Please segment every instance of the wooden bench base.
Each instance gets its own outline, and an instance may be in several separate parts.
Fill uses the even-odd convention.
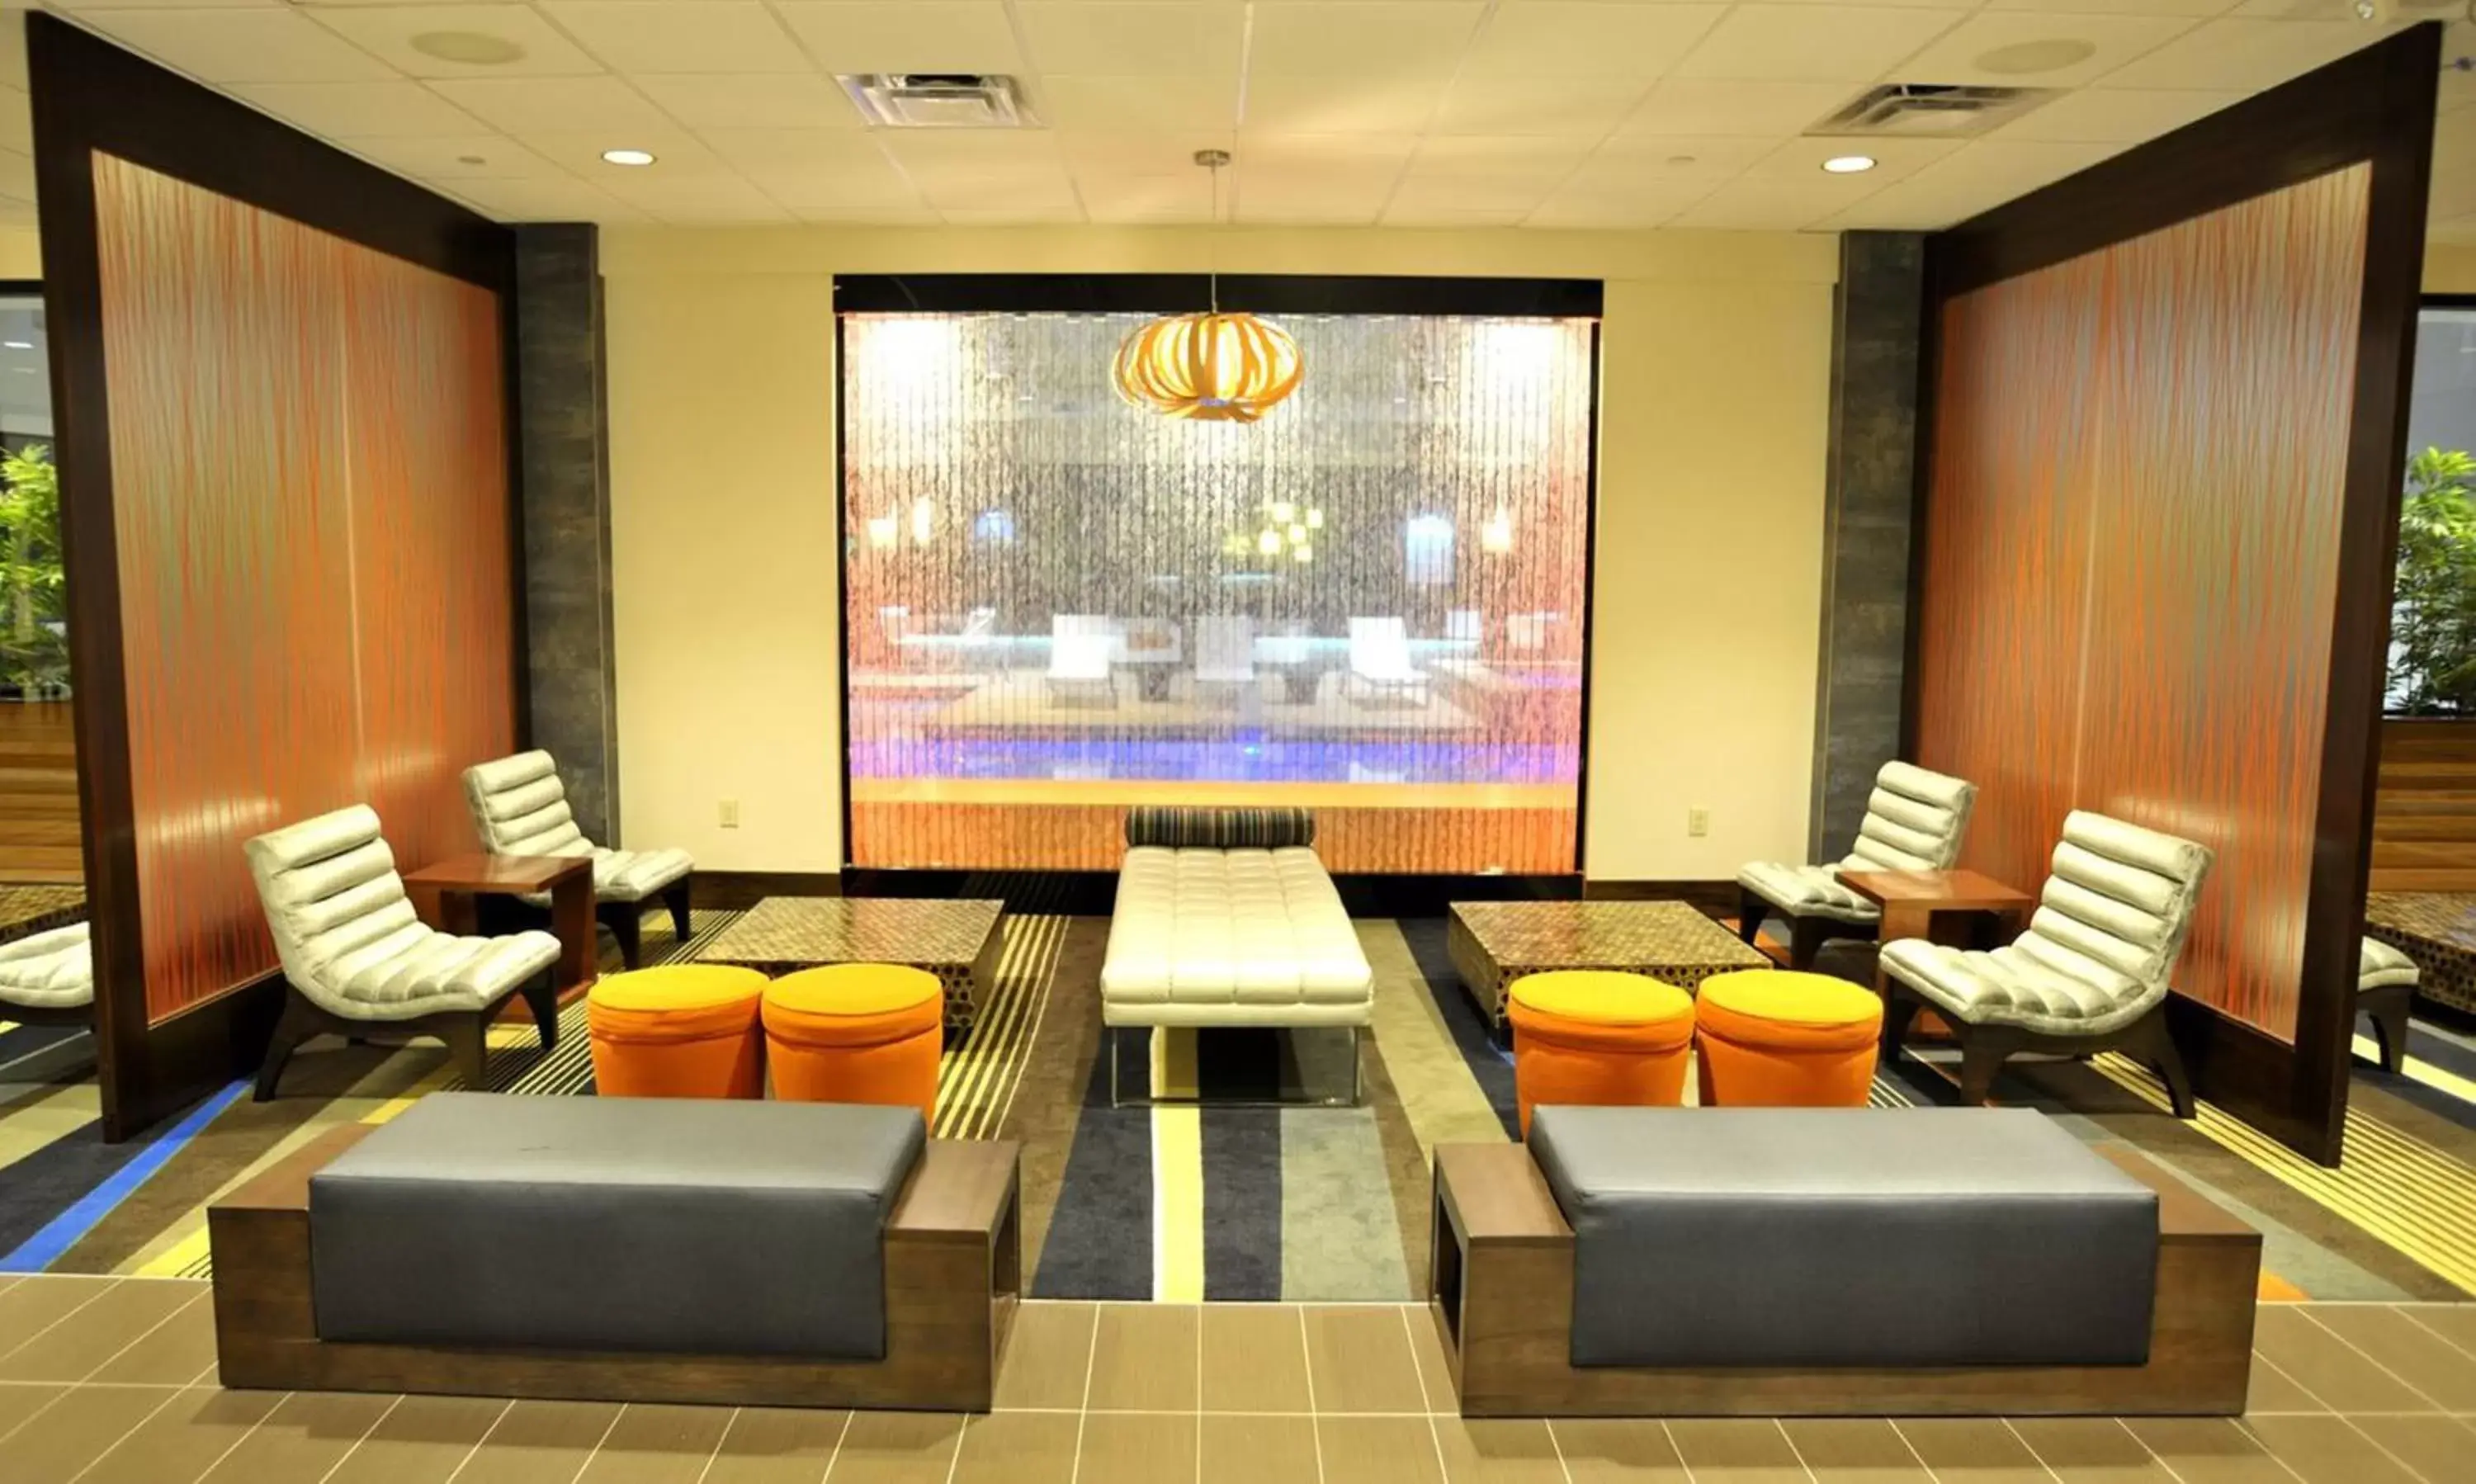
[[[209,1209],[220,1383],[237,1388],[450,1394],[531,1398],[985,1412],[992,1403],[996,1368],[1021,1291],[1017,1144],[931,1140],[890,1217],[885,1233],[886,1353],[882,1361],[489,1348],[329,1342],[316,1334],[310,1259],[309,1177],[370,1130],[359,1125],[323,1136]]]
[[[1437,1148],[1430,1306],[1466,1417],[1808,1417],[2240,1415],[2246,1399],[2261,1254],[2261,1236],[2145,1157],[2128,1151],[2099,1150],[2160,1194],[2161,1242],[2149,1361],[2141,1367],[2012,1366],[1929,1370],[1575,1367],[1571,1361],[1575,1240],[1526,1148],[1519,1145],[1455,1145]]]

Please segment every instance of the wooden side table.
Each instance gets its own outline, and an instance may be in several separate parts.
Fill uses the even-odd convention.
[[[475,899],[482,895],[525,895],[548,891],[552,897],[552,929],[562,947],[553,985],[561,1002],[593,982],[598,974],[594,883],[589,856],[547,856],[476,853],[444,859],[402,877],[409,895],[420,919],[442,931],[469,935],[477,931]]]
[[[1886,944],[1909,936],[1962,947],[1993,947],[1993,929],[2007,942],[2021,929],[2037,899],[1974,871],[1842,871],[1837,878],[1849,889],[1882,908],[1877,941]]]

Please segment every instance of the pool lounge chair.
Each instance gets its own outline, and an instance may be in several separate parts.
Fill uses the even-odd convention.
[[[1431,696],[1428,678],[1411,662],[1405,620],[1398,616],[1349,618],[1349,668],[1345,680],[1345,695],[1353,705],[1365,707],[1425,707]]]
[[[1118,642],[1110,618],[1090,615],[1053,615],[1050,663],[1046,676],[1047,692],[1053,705],[1113,707],[1117,699],[1112,668]]]

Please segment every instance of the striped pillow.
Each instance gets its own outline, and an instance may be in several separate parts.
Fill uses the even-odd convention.
[[[1276,848],[1312,846],[1316,832],[1312,811],[1298,807],[1217,808],[1152,805],[1133,807],[1127,814],[1125,829],[1127,845],[1181,848]]]

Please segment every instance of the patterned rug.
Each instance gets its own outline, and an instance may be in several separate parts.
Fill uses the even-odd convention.
[[[1374,1027],[1364,1046],[1362,1101],[1356,1106],[1112,1106],[1097,984],[1108,928],[1104,919],[1023,915],[1006,918],[998,982],[976,1030],[945,1053],[934,1130],[946,1138],[1009,1137],[1024,1144],[1025,1254],[1035,1297],[1403,1301],[1424,1290],[1431,1150],[1440,1142],[1507,1139],[1513,1126],[1513,1067],[1448,963],[1441,921],[1362,921],[1358,933],[1377,978]],[[2407,1076],[2358,1062],[2345,1165],[2332,1172],[2300,1160],[2211,1108],[2193,1125],[2173,1121],[2149,1076],[2119,1059],[2021,1065],[1996,1084],[1997,1101],[2043,1107],[2088,1141],[2128,1143],[2170,1167],[2266,1232],[2272,1292],[2330,1299],[2457,1298],[2476,1293],[2476,1046],[2452,1031],[2418,1024]],[[238,1082],[141,1142],[101,1143],[90,1069],[57,1033],[0,1029],[0,1270],[204,1275],[207,1202],[330,1127],[389,1119],[430,1092],[462,1085],[440,1048],[313,1043],[295,1057],[281,1100],[259,1105]],[[557,1050],[541,1054],[529,1024],[494,1028],[489,1087],[517,1095],[579,1095],[593,1091],[582,1003],[567,1007]],[[1121,1049],[1136,1071],[1172,1083],[1328,1057],[1329,1050],[1219,1036],[1141,1038]],[[1879,1075],[1872,1101],[1903,1106],[1954,1101],[1954,1078],[1932,1051]],[[737,915],[701,911],[685,946],[647,921],[648,960],[692,951]]]

